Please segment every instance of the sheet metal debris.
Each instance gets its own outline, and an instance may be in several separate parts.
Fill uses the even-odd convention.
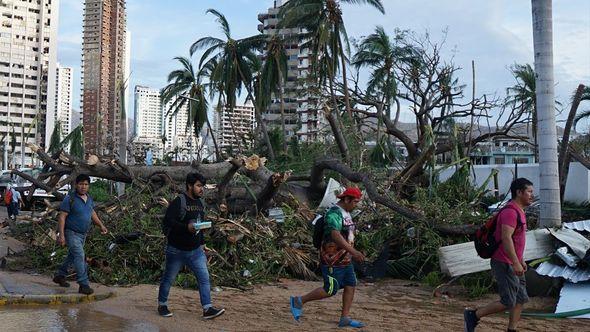
[[[580,269],[582,268],[575,269],[568,266],[561,266],[557,265],[547,262],[543,262],[536,268],[536,272],[539,274],[551,277],[560,277],[568,280],[574,283],[590,280],[590,269]]]
[[[587,239],[582,235],[574,230],[570,229],[560,229],[556,230],[552,229],[549,229],[549,232],[557,239],[565,244],[572,249],[577,256],[582,259],[585,257],[586,253],[590,248],[590,240]]]
[[[579,283],[575,284],[567,282],[563,284],[560,294],[560,298],[556,308],[555,313],[559,313],[566,312],[583,309],[590,308],[590,283]],[[584,315],[569,317],[570,318],[590,318],[590,314],[586,314]]]
[[[582,220],[584,221],[579,221],[563,223],[564,228],[572,229],[578,231],[583,231],[590,232],[590,220]]]

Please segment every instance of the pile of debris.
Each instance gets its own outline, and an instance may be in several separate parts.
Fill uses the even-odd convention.
[[[273,280],[288,276],[309,280],[317,278],[312,270],[317,266],[315,249],[311,243],[311,232],[308,222],[313,216],[312,212],[302,207],[283,205],[270,216],[249,217],[245,214],[240,217],[223,217],[213,211],[207,216],[214,224],[207,237],[208,257],[213,282],[218,285],[242,288],[254,283]],[[177,195],[171,187],[155,189],[137,182],[127,188],[126,194],[107,203],[98,205],[97,212],[110,233],[106,236],[102,235],[94,228],[88,237],[85,248],[90,277],[94,281],[109,285],[126,285],[157,282],[163,269],[166,240],[160,231],[166,205]],[[67,248],[56,245],[57,212],[56,203],[46,202],[47,210],[22,219],[13,234],[30,245],[25,254],[30,266],[42,272],[55,270],[67,254]],[[189,270],[184,270],[176,280],[186,286],[192,286],[195,282]]]
[[[590,318],[590,220],[563,223],[563,227],[559,229],[539,229],[527,231],[524,258],[534,270],[527,271],[527,288],[534,288],[540,275],[554,279],[561,288],[559,300],[554,314],[545,316],[553,316],[577,318]],[[489,260],[482,259],[477,255],[473,242],[468,242],[439,248],[439,259],[441,271],[452,278],[489,269]],[[547,294],[548,289],[544,290],[543,294]]]

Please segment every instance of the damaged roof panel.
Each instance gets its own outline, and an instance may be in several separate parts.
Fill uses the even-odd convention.
[[[557,265],[547,262],[543,262],[536,268],[536,272],[539,274],[551,277],[560,277],[568,280],[574,283],[590,280],[590,269],[582,269],[580,268],[576,269],[566,266],[561,266]]]
[[[578,231],[583,231],[590,232],[590,220],[581,220],[583,221],[579,221],[563,223],[564,228],[572,229]]]

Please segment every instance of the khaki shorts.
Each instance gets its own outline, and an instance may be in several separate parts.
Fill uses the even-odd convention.
[[[492,259],[490,262],[492,272],[498,286],[498,290],[500,297],[500,302],[508,308],[512,308],[517,304],[525,304],[529,299],[526,289],[526,281],[524,276],[516,276],[511,265],[509,264]]]

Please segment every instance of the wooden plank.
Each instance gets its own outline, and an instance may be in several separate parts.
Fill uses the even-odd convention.
[[[476,272],[485,271],[490,269],[489,259],[483,259],[478,256],[473,242],[463,243],[439,248],[438,252],[441,271],[447,275],[454,277]],[[528,261],[540,258],[545,257],[554,252],[553,238],[550,235],[549,231],[545,229],[539,229],[535,230],[527,231],[526,236],[526,243],[524,255],[524,259]]]

